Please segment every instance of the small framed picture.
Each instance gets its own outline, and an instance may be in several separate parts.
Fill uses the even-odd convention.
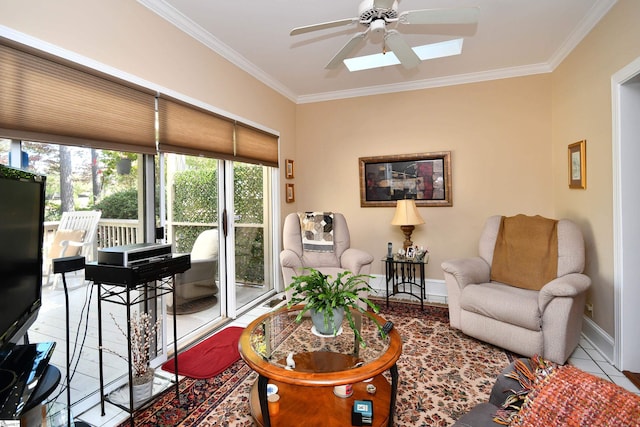
[[[414,259],[415,255],[415,246],[409,246],[406,251],[406,258],[411,260]]]
[[[583,140],[569,145],[568,150],[569,184],[569,188],[576,189],[586,189],[586,140]]]
[[[286,178],[287,179],[293,179],[294,177],[294,161],[290,159],[285,159],[286,167],[286,172],[285,170]]]
[[[292,183],[287,183],[286,186],[286,202],[289,203],[293,203],[295,200],[295,195],[294,184]]]

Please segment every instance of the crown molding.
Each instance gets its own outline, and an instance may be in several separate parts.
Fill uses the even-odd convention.
[[[299,96],[297,100],[298,104],[303,104],[366,96],[376,95],[441,87],[473,83],[539,74],[548,73],[553,71],[547,63],[501,69],[475,73],[463,74],[432,79],[387,85],[373,86],[351,90],[328,92],[309,95]]]
[[[215,37],[205,30],[200,26],[180,13],[174,8],[161,0],[136,0],[141,4],[196,40],[203,44],[233,64],[251,75],[259,81],[263,83],[292,101],[296,103],[296,94],[283,84],[250,62],[243,56]]]
[[[578,45],[589,33],[617,2],[619,0],[601,0],[596,2],[584,19],[574,30],[564,42],[559,47],[549,60],[549,64],[554,71],[561,63]]]

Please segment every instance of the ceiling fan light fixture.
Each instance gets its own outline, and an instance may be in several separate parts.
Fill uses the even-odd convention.
[[[370,31],[374,33],[382,33],[385,31],[386,23],[384,19],[376,19],[371,22],[370,27]]]
[[[357,57],[344,59],[344,63],[350,72],[358,71],[395,65],[399,65],[400,61],[392,51],[386,51],[386,53],[382,53]],[[459,38],[443,42],[435,43],[414,47],[412,49],[422,61],[461,54],[462,51],[463,39]]]

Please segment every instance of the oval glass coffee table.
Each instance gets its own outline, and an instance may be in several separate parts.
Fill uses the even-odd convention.
[[[336,336],[323,336],[315,332],[309,317],[304,317],[300,324],[294,320],[302,307],[297,306],[290,309],[283,309],[263,315],[251,323],[241,335],[239,344],[241,357],[259,376],[251,391],[251,412],[258,425],[268,427],[315,425],[342,427],[351,423],[351,414],[354,400],[371,400],[373,404],[373,426],[392,426],[396,398],[398,374],[396,363],[402,352],[402,341],[395,328],[384,338],[379,337],[377,325],[371,318],[352,310],[354,319],[366,343],[366,347],[360,346],[346,319]],[[270,416],[267,400],[267,383],[276,385],[280,396],[278,413]],[[345,399],[334,394],[334,386],[352,384],[353,394]],[[386,321],[376,314],[368,313],[382,325]],[[371,384],[375,386],[375,393],[371,394],[366,388]],[[382,374],[389,370],[391,382]],[[291,367],[292,359],[296,367]]]

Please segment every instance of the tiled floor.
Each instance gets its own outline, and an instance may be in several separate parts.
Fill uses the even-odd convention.
[[[624,375],[608,362],[605,359],[588,341],[583,338],[580,342],[579,346],[569,358],[568,363],[590,373],[611,381],[618,385],[639,395],[640,395],[640,390],[628,379]]]
[[[640,395],[640,390],[636,387],[619,371],[605,360],[600,354],[587,340],[581,339],[579,346],[571,356],[567,362],[585,371],[611,381],[635,393]],[[109,427],[117,425],[126,419],[128,415],[121,411],[117,410],[111,405],[107,405],[107,416],[100,416],[100,409],[96,407],[77,417],[94,426],[105,427]],[[271,310],[267,305],[260,305],[230,324],[228,326],[241,326],[245,327],[255,319]]]

